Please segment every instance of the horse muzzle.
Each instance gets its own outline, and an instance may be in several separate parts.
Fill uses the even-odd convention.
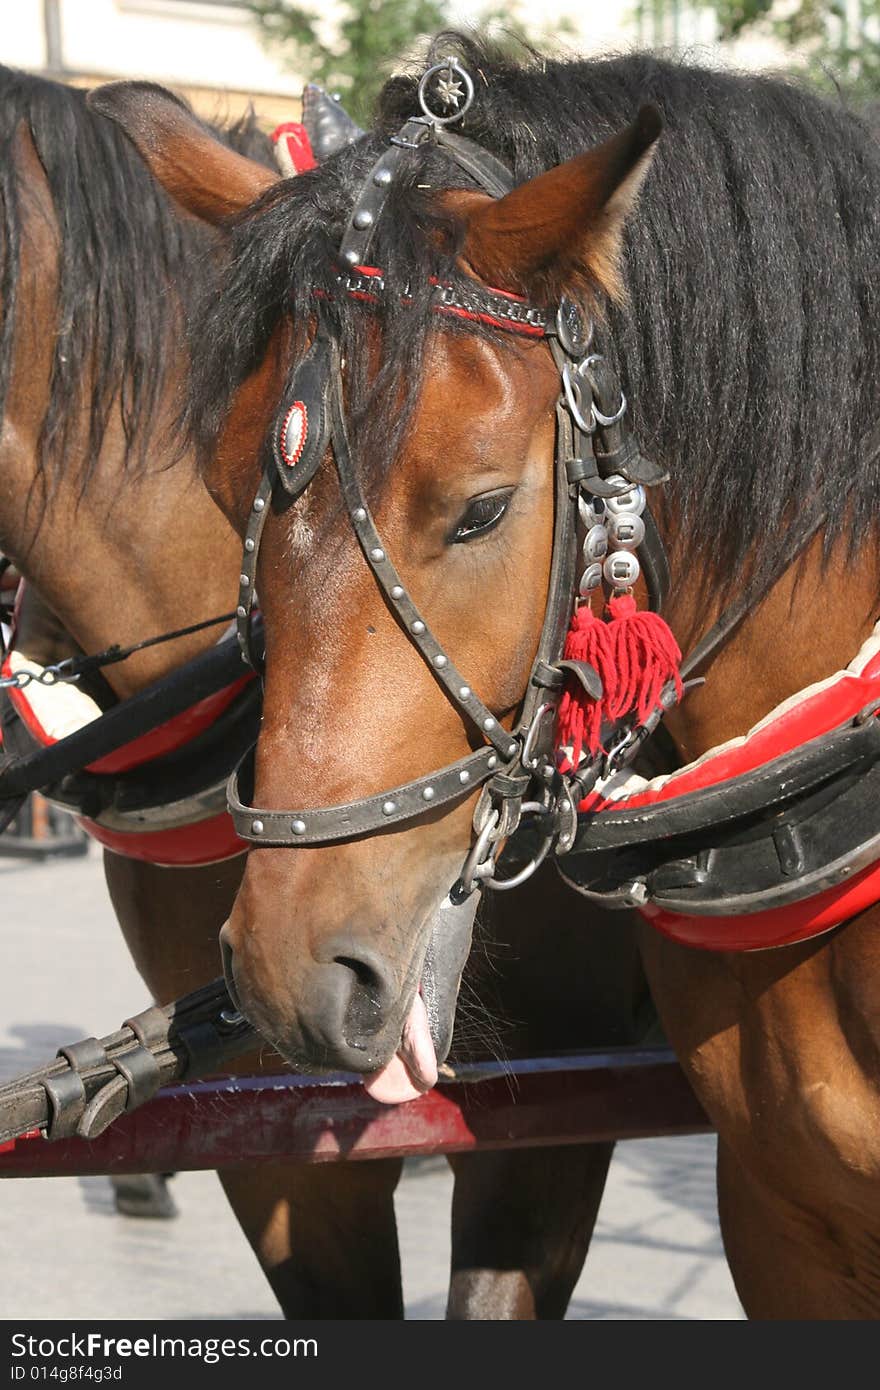
[[[276,989],[265,989],[259,964],[235,949],[229,923],[220,930],[220,946],[225,978],[234,1004],[295,1069],[307,1072],[344,1071],[365,1076],[367,1089],[375,1098],[391,1104],[412,1099],[430,1089],[450,1046],[461,973],[469,951],[477,899],[476,894],[459,907],[446,899],[418,933],[426,944],[417,982],[401,988],[398,977],[383,954],[355,933],[344,928],[322,942],[320,959],[314,959],[299,979],[292,1007],[280,1004]]]

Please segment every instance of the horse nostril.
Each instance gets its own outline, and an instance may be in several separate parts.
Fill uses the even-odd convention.
[[[381,973],[372,963],[349,956],[339,955],[334,957],[334,962],[348,969],[355,977],[360,987],[374,994],[378,997],[382,991],[384,983]]]
[[[333,963],[346,971],[349,979],[350,991],[344,1014],[343,1030],[347,1043],[352,1047],[364,1046],[357,1040],[374,1036],[385,1026],[388,1009],[394,997],[393,985],[384,962],[365,953],[356,955],[345,953],[334,955]]]

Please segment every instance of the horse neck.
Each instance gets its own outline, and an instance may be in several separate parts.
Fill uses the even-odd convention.
[[[821,534],[755,606],[706,669],[700,670],[706,684],[689,694],[681,706],[664,720],[684,760],[692,760],[722,741],[744,733],[789,696],[849,665],[878,620],[878,581],[880,570],[876,549],[853,563],[842,545],[824,560]],[[711,626],[728,602],[707,603],[707,596],[718,590],[718,577],[704,573],[673,589],[674,596],[666,614],[685,654]]]
[[[88,652],[99,651],[114,643],[126,645],[230,611],[235,605],[238,540],[212,502],[187,458],[162,473],[135,480],[122,474],[120,451],[110,446],[81,501],[71,486],[58,485],[31,543],[19,553],[9,546],[26,578],[32,581],[79,647]],[[136,654],[126,662],[106,669],[106,679],[123,698],[215,642],[222,628],[216,628]],[[0,532],[4,537],[29,534],[26,487],[0,503]]]
[[[168,364],[147,467],[137,473],[125,471],[125,441],[119,409],[112,409],[98,459],[86,459],[84,444],[54,463],[52,480],[45,483],[38,469],[38,439],[48,400],[56,317],[57,237],[54,210],[39,169],[27,168],[29,199],[18,279],[13,367],[0,434],[0,548],[14,559],[83,651],[99,651],[115,642],[125,645],[229,611],[235,606],[239,542],[203,486],[190,455],[175,458],[167,429],[176,409],[176,382],[187,369],[183,359]],[[217,640],[218,629],[147,650],[106,671],[108,682],[124,698]],[[87,487],[80,485],[87,465],[92,469]],[[22,159],[36,160],[26,141]]]

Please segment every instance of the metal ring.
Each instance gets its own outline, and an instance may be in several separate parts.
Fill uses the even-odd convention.
[[[627,400],[623,391],[621,389],[621,403],[616,413],[610,416],[603,415],[596,405],[594,399],[592,408],[594,416],[598,424],[603,427],[608,427],[613,425],[621,420],[627,409]]]
[[[477,881],[484,876],[479,871],[488,863],[492,863],[488,871],[491,874],[494,861],[484,859],[484,855],[493,841],[493,834],[496,830],[501,818],[496,808],[491,814],[477,837],[464,862],[459,879],[465,893],[469,894],[477,885]]]
[[[627,409],[627,401],[625,395],[621,389],[621,402],[616,414],[606,417],[599,409],[595,401],[595,394],[593,397],[592,412],[595,420],[599,426],[608,427],[618,422],[623,416]],[[586,357],[578,364],[577,371],[579,375],[584,376],[597,363],[605,361],[604,354],[593,353]]]
[[[582,413],[579,395],[580,388],[576,381],[570,363],[566,362],[562,370],[562,382],[567,406],[571,415],[579,429],[584,433],[589,435],[594,433],[596,428],[596,420],[594,416],[594,406],[591,402],[590,422],[586,421]]]
[[[537,739],[538,728],[546,714],[555,710],[555,703],[545,702],[539,706],[530,724],[525,740],[520,760],[523,766],[530,770],[537,769],[540,759],[532,757],[532,748]]]
[[[517,887],[528,880],[536,871],[547,856],[553,843],[554,837],[552,833],[547,835],[538,851],[526,865],[518,873],[507,879],[497,879],[494,875],[494,858],[486,863],[490,872],[480,875],[483,887],[490,888],[494,891],[507,891]],[[522,813],[532,813],[550,816],[554,813],[554,805],[531,801],[522,803]]]
[[[470,108],[474,97],[474,84],[468,72],[455,58],[450,56],[428,68],[420,80],[418,91],[418,100],[424,114],[433,124],[443,126],[459,121]],[[450,98],[453,77],[460,77],[465,87],[464,100],[461,106],[451,115],[446,116],[438,115],[433,111],[427,100],[427,85],[432,77],[440,72],[448,72],[450,76]]]

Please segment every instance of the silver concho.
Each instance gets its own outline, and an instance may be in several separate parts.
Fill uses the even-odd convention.
[[[624,492],[606,499],[606,505],[610,513],[615,516],[628,515],[640,515],[645,510],[646,502],[646,496],[645,489],[640,485],[631,486]],[[618,475],[605,481],[618,481]],[[621,477],[619,482],[626,482]]]
[[[608,554],[608,543],[609,535],[604,525],[597,524],[590,529],[586,536],[583,547],[583,558],[585,562],[589,562],[602,560]]]
[[[580,491],[578,498],[578,505],[579,515],[582,523],[587,530],[598,524],[607,524],[605,501],[599,497],[586,495]]]
[[[635,555],[627,551],[620,550],[611,553],[604,561],[603,572],[606,582],[615,588],[631,588],[636,582],[640,573],[640,564]]]
[[[645,537],[646,529],[642,516],[634,513],[624,513],[610,517],[608,524],[608,537],[615,548],[626,550],[635,550],[641,545]]]
[[[562,347],[568,356],[577,359],[582,358],[587,351],[592,335],[592,324],[585,320],[578,306],[566,296],[562,296],[557,310],[556,323],[557,336]]]
[[[591,563],[584,569],[579,582],[579,593],[582,597],[586,597],[601,585],[603,576],[603,566],[599,563]]]

